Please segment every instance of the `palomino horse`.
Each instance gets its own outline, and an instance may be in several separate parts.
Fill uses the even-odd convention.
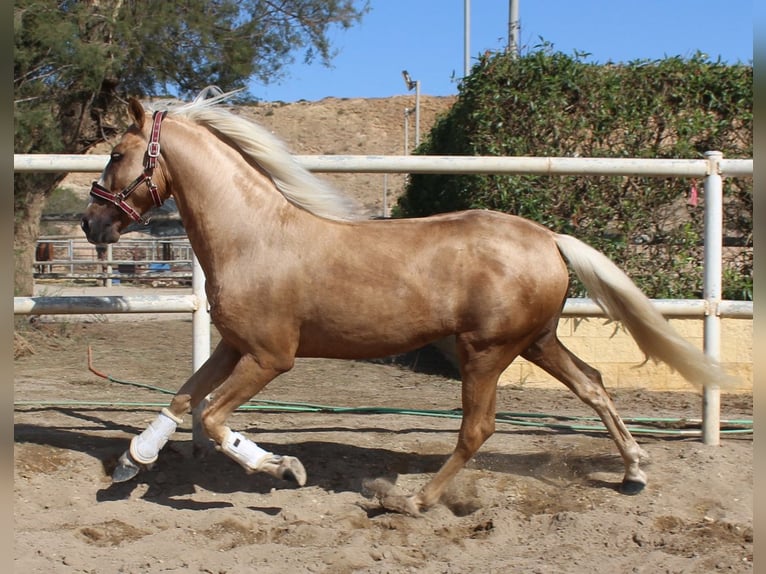
[[[298,459],[269,452],[225,424],[229,415],[278,375],[292,369],[296,357],[371,358],[404,352],[453,334],[461,372],[463,416],[456,447],[445,463],[417,494],[380,499],[384,507],[415,514],[437,503],[451,480],[494,431],[497,378],[519,354],[557,378],[596,411],[610,433],[625,463],[621,491],[633,495],[645,487],[646,475],[638,466],[645,454],[624,425],[604,387],[599,373],[567,350],[555,334],[568,286],[567,261],[611,318],[622,322],[647,357],[667,363],[696,385],[721,385],[728,379],[719,367],[676,333],[628,277],[600,253],[572,237],[556,233],[521,217],[488,211],[472,211],[393,221],[359,220],[348,201],[297,165],[283,145],[265,130],[217,105],[224,94],[148,114],[136,99],[130,100],[129,111],[133,122],[114,149],[100,180],[92,185],[92,198],[80,224],[91,243],[117,242],[123,229],[172,195],[176,201],[190,241],[206,274],[211,316],[222,338],[206,363],[184,383],[170,403],[122,454],[112,480],[128,480],[153,463],[184,415],[199,406],[202,427],[219,449],[250,472],[260,471],[305,485],[306,472]]]

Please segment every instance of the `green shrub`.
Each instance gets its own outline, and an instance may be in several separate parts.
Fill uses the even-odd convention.
[[[669,158],[701,158],[706,151],[718,150],[727,158],[752,158],[752,66],[715,63],[698,54],[690,59],[670,58],[659,61],[638,61],[622,65],[585,63],[580,54],[570,56],[544,48],[516,59],[504,53],[484,55],[460,84],[458,101],[436,123],[417,150],[416,154],[507,156]],[[676,178],[556,176],[456,175],[413,174],[394,211],[395,216],[408,217],[473,208],[486,208],[517,214],[584,240],[613,258],[649,296],[657,298],[697,298],[702,292],[702,251],[704,194],[701,181]],[[752,289],[752,178],[724,180],[725,236],[733,247],[726,249],[725,294],[733,298],[751,297]],[[699,191],[699,206],[690,206],[688,200],[692,187]],[[569,296],[583,296],[582,288],[575,282]]]

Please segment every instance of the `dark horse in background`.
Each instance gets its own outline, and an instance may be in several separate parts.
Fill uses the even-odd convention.
[[[415,514],[437,503],[451,480],[494,431],[498,376],[520,355],[557,378],[597,412],[618,448],[626,467],[620,490],[633,495],[644,487],[647,477],[638,465],[645,454],[621,420],[599,374],[563,346],[555,332],[568,291],[568,264],[611,318],[622,322],[647,357],[669,364],[695,385],[725,385],[727,378],[718,365],[677,334],[632,281],[605,256],[573,237],[559,234],[521,217],[488,211],[467,211],[424,218],[381,221],[356,219],[345,198],[300,167],[280,142],[264,129],[216,105],[225,96],[201,97],[191,103],[148,114],[135,98],[128,105],[133,122],[114,149],[100,180],[92,185],[92,197],[81,223],[87,238],[95,244],[117,242],[124,228],[173,195],[190,241],[204,271],[212,319],[222,338],[206,363],[184,383],[168,405],[121,457],[112,479],[127,480],[152,463],[185,414],[200,405],[202,427],[219,448],[250,472],[259,471],[305,484],[307,473],[299,460],[262,450],[255,442],[225,425],[230,414],[276,377],[292,368],[296,357],[369,358],[405,352],[446,336],[454,336],[462,381],[462,420],[454,452],[421,490],[409,496],[380,495],[384,507]]]
[[[38,242],[36,246],[35,256],[37,271],[40,273],[50,273],[52,269],[52,265],[50,263],[46,263],[54,260],[55,250],[52,242]]]

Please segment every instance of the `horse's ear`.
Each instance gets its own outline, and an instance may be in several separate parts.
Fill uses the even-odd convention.
[[[129,98],[128,111],[136,126],[140,129],[142,128],[145,120],[145,112],[143,107],[139,100],[133,97]]]

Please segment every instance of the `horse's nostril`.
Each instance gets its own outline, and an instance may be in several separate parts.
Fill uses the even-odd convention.
[[[81,227],[84,233],[85,232],[87,234],[89,230],[89,224],[87,219],[86,218],[82,218],[81,221]]]

